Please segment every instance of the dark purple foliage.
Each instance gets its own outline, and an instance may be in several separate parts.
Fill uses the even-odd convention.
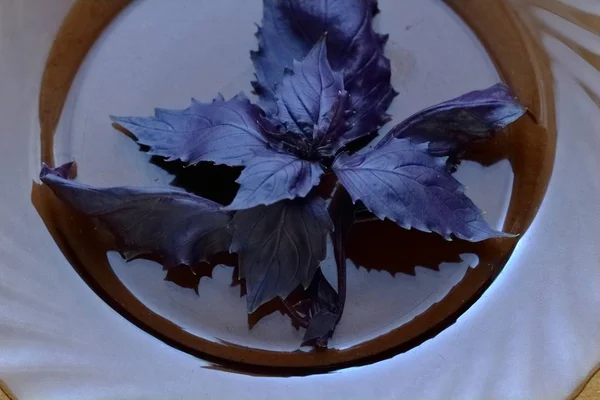
[[[490,138],[492,134],[512,123],[521,117],[526,111],[510,92],[509,88],[503,82],[484,90],[475,91],[426,109],[417,113],[393,128],[380,143],[383,145],[393,138],[409,138],[418,142],[429,142],[429,151],[431,155],[442,156],[451,155],[472,142]]]
[[[306,316],[309,321],[306,331],[303,338],[303,345],[314,345],[318,347],[327,347],[327,342],[332,335],[341,315],[341,311],[339,305],[339,295],[319,270],[317,272],[311,284],[307,291],[309,295],[308,299],[298,305],[298,311]]]
[[[369,210],[381,219],[388,218],[407,230],[413,228],[426,232],[435,232],[449,240],[452,235],[464,240],[479,241],[495,237],[507,237],[504,233],[493,230],[485,221],[481,212],[465,194],[462,185],[447,171],[445,158],[431,156],[427,151],[427,144],[416,144],[407,139],[395,139],[380,147],[368,152],[359,152],[352,155],[342,155],[337,159],[332,168],[355,202],[361,200]]]
[[[166,268],[184,264],[188,265],[204,261],[213,254],[228,250],[231,242],[231,236],[227,227],[231,220],[231,214],[223,211],[219,205],[209,200],[179,190],[123,187],[96,188],[67,179],[72,163],[53,169],[43,166],[40,176],[41,181],[50,187],[57,196],[85,215],[97,218],[115,237],[119,251],[127,259],[150,255],[160,257]]]
[[[253,312],[261,305],[276,297],[285,298],[298,286],[308,287],[319,264],[326,256],[326,237],[332,227],[324,200],[316,196],[294,201],[282,201],[270,206],[261,206],[237,212],[231,223],[233,235],[230,251],[238,254],[240,267],[240,278],[246,279],[248,312]]]
[[[254,151],[263,150],[268,147],[263,131],[271,126],[268,120],[262,116],[260,108],[253,104],[241,93],[229,101],[224,101],[221,96],[208,105],[192,99],[192,105],[184,110],[175,110],[155,109],[155,117],[111,117],[113,121],[135,135],[139,144],[149,147],[148,154],[163,157],[170,161],[179,160],[193,165],[201,161],[206,161],[233,166],[240,166],[253,157]]]
[[[364,147],[390,117],[385,113],[396,93],[390,83],[390,61],[383,55],[387,37],[373,31],[372,20],[377,10],[376,0],[264,0],[264,16],[258,32],[259,50],[252,53],[257,79],[253,84],[260,99],[260,106],[252,104],[242,93],[227,101],[219,94],[211,104],[194,101],[184,110],[156,109],[154,117],[113,117],[114,122],[131,133],[146,152],[160,159],[164,168],[188,166],[186,176],[175,182],[211,183],[210,188],[227,193],[206,195],[229,203],[237,184],[233,182],[213,182],[205,176],[193,177],[209,162],[229,166],[230,175],[220,173],[211,178],[236,175],[239,187],[230,205],[219,204],[194,194],[176,190],[121,187],[95,188],[69,180],[70,164],[53,169],[43,166],[40,178],[56,195],[82,213],[95,218],[115,236],[118,249],[127,259],[146,255],[160,258],[165,267],[196,264],[221,251],[237,252],[240,277],[246,280],[248,312],[275,298],[281,298],[298,325],[306,328],[304,343],[324,348],[341,318],[345,302],[346,257],[345,240],[356,213],[354,203],[360,200],[377,218],[395,221],[399,226],[471,241],[513,236],[491,229],[457,180],[449,173],[445,156],[459,157],[458,151],[474,141],[487,139],[496,131],[515,121],[525,112],[503,83],[482,91],[473,92],[422,111],[396,126],[372,150]],[[326,255],[327,236],[330,235],[337,267],[338,287],[337,293],[318,269]],[[298,287],[306,288],[302,302],[291,306],[286,299]],[[185,189],[204,194],[198,187]],[[325,197],[332,200],[327,208]]]
[[[248,161],[245,168],[237,181],[240,187],[235,198],[228,208],[233,210],[250,208],[260,205],[269,205],[285,199],[290,199],[307,196],[313,187],[319,184],[320,178],[323,173],[322,168],[316,163],[304,160],[287,153],[263,152]]]
[[[282,84],[277,87],[275,94],[277,105],[277,118],[287,129],[286,138],[280,138],[290,146],[290,150],[302,157],[309,159],[332,155],[337,150],[347,141],[344,137],[349,128],[348,115],[351,114],[348,94],[344,89],[342,74],[332,71],[327,58],[327,49],[324,39],[318,41],[303,61],[294,63],[294,70],[287,70]]]
[[[293,68],[293,60],[302,60],[316,43],[326,34],[329,62],[334,71],[343,72],[345,89],[350,95],[351,108],[355,112],[348,121],[351,127],[346,133],[346,139],[351,140],[367,134],[381,126],[389,119],[385,112],[397,94],[390,84],[391,71],[389,59],[384,56],[383,50],[387,37],[375,33],[372,26],[372,19],[377,9],[377,2],[373,0],[334,0],[326,1],[304,0],[264,0],[264,12],[262,24],[258,31],[259,50],[252,53],[252,59],[256,68],[257,81],[253,84],[265,108],[274,112],[277,108],[274,102],[273,90],[283,81],[285,68]]]
[[[290,132],[302,134],[312,139],[319,130],[326,132],[329,131],[331,119],[326,116],[343,93],[344,87],[342,74],[332,70],[327,59],[327,50],[324,39],[320,39],[302,62],[294,61],[294,70],[286,69],[282,84],[277,87],[275,94],[278,107],[277,116]]]

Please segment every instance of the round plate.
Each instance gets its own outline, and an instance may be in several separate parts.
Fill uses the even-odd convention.
[[[227,275],[217,271],[210,282],[201,282],[200,292],[209,305],[194,309],[199,302],[193,293],[161,282],[160,269],[148,264],[119,265],[116,258],[101,275],[84,260],[77,271],[113,308],[107,307],[72,269],[48,232],[47,227],[72,262],[94,255],[88,241],[75,241],[64,229],[71,221],[49,223],[40,191],[31,188],[41,161],[79,159],[79,178],[95,184],[166,184],[168,177],[149,170],[145,159],[126,138],[110,129],[107,114],[148,114],[153,106],[180,107],[192,96],[207,99],[220,89],[226,96],[248,86],[252,71],[247,51],[254,47],[252,22],[260,20],[260,3],[184,1],[175,9],[158,0],[141,3],[58,1],[50,7],[38,7],[33,0],[25,0],[17,5],[1,5],[3,60],[0,73],[12,79],[2,81],[3,159],[2,235],[0,332],[7,340],[0,375],[19,397],[67,398],[94,397],[280,397],[283,389],[297,397],[544,397],[566,395],[600,358],[597,282],[600,278],[595,249],[594,221],[598,219],[594,172],[597,163],[594,144],[598,128],[598,21],[593,6],[546,1],[500,1],[484,7],[475,1],[380,1],[379,31],[392,33],[388,52],[394,67],[394,85],[402,93],[390,110],[396,121],[423,107],[504,78],[531,111],[529,118],[508,133],[509,165],[462,170],[474,199],[488,211],[490,221],[511,231],[526,232],[516,247],[492,248],[491,256],[440,267],[438,272],[417,268],[415,278],[354,269],[355,296],[331,346],[336,350],[323,353],[296,352],[299,337],[279,314],[272,314],[248,332],[242,299],[232,289],[227,295],[232,317],[225,322],[210,316],[210,297],[227,291]],[[382,301],[408,305],[378,314],[378,320],[365,322],[370,308]],[[275,368],[290,376],[339,369],[338,374],[274,380]],[[403,296],[377,297],[383,285],[399,288]],[[556,372],[552,385],[536,383],[536,373]],[[260,378],[244,376],[240,371],[268,375]],[[364,294],[360,283],[374,289]],[[222,326],[233,327],[225,338]],[[203,358],[191,357],[171,345]],[[492,286],[476,301],[497,274]]]
[[[347,247],[350,264],[347,280],[349,304],[326,352],[300,347],[302,333],[292,328],[287,317],[275,312],[282,307],[274,301],[247,318],[238,288],[231,286],[231,267],[219,266],[213,272],[183,268],[167,273],[167,280],[196,290],[201,275],[213,276],[201,281],[199,293],[178,288],[163,279],[165,274],[158,266],[142,260],[127,264],[115,254],[108,255],[101,239],[103,233],[87,220],[76,215],[43,186],[33,186],[33,202],[62,251],[90,286],[112,307],[141,328],[180,349],[233,369],[265,374],[308,374],[370,363],[410,349],[447,327],[476,300],[503,268],[518,240],[496,240],[475,244],[458,241],[448,242],[436,236],[397,228],[394,224],[377,222],[353,226]],[[191,1],[175,8],[165,3],[137,3],[116,14],[128,2],[96,4],[77,2],[55,39],[43,77],[40,93],[42,162],[49,164],[77,159],[80,180],[101,185],[167,185],[172,177],[148,163],[148,156],[139,154],[129,138],[110,128],[106,116],[136,114],[157,104],[172,107],[165,99],[188,98],[196,92],[210,100],[210,93],[222,92],[226,97],[249,87],[254,71],[247,54],[255,39],[250,30],[262,12],[260,1],[240,4],[233,0],[213,6]],[[512,232],[524,233],[538,209],[550,177],[555,148],[554,100],[549,70],[535,47],[528,47],[528,39],[510,7],[450,3],[477,31],[487,49],[448,6],[418,0],[402,3],[383,0],[380,4],[384,12],[375,19],[380,31],[390,33],[387,47],[394,73],[393,84],[401,93],[389,112],[395,119],[385,129],[401,121],[409,112],[477,88],[491,86],[502,75],[531,113],[503,134],[466,156],[475,161],[462,162],[456,175],[470,188],[469,193],[486,212],[489,223]],[[100,38],[87,16],[91,9],[105,18],[94,18],[100,24],[115,16]],[[322,266],[325,273],[336,270],[332,250]],[[429,15],[413,29],[412,22],[421,15]],[[157,54],[176,63],[156,63]],[[216,174],[201,169],[196,176]],[[443,38],[436,33],[440,28],[449,35]],[[73,37],[80,43],[79,49],[73,47]],[[209,41],[198,41],[203,37],[216,37]]]

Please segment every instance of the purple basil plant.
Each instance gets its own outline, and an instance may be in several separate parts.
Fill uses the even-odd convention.
[[[231,204],[221,204],[176,188],[155,189],[131,187],[94,188],[68,179],[72,163],[55,168],[42,167],[41,179],[57,196],[80,212],[95,218],[115,237],[117,248],[125,258],[148,257],[160,259],[165,269],[207,261],[218,252],[230,252],[238,255],[239,277],[245,280],[249,314],[273,298],[283,301],[295,323],[307,329],[303,343],[325,347],[341,317],[345,298],[345,266],[344,237],[354,220],[357,201],[379,219],[390,219],[402,227],[470,241],[512,236],[492,229],[451,172],[450,158],[456,163],[468,144],[487,139],[526,112],[502,83],[481,91],[472,92],[420,112],[391,129],[377,144],[365,146],[391,118],[385,113],[397,93],[391,86],[390,62],[383,52],[388,37],[374,32],[371,19],[378,12],[375,0],[318,1],[314,0],[265,0],[262,26],[258,29],[259,50],[250,53],[256,69],[255,93],[260,101],[254,105],[242,92],[228,101],[220,95],[209,104],[195,101],[185,110],[156,109],[154,117],[112,117],[113,122],[131,133],[148,154],[188,165],[211,163],[244,169],[238,179],[239,189]],[[320,263],[326,256],[328,235],[332,241],[338,274],[338,291],[334,289],[320,271]],[[336,177],[334,188],[325,195],[318,189],[324,177]],[[305,289],[305,298],[295,304],[286,299],[298,287]]]

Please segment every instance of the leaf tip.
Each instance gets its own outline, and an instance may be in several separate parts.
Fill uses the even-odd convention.
[[[128,122],[128,117],[122,117],[111,115],[109,115],[109,118],[113,126],[119,128],[117,127],[125,128],[125,124],[129,123]]]
[[[50,167],[47,163],[42,163],[42,165],[39,177],[44,183],[49,175],[56,176],[65,179],[69,179],[73,176],[74,172],[73,167],[76,162],[72,161],[55,168]]]
[[[260,306],[266,302],[264,301],[259,301],[259,300],[258,296],[254,295],[254,296],[247,292],[246,296],[247,312],[249,315],[252,314],[257,311]]]
[[[385,46],[387,43],[389,39],[390,34],[378,34],[378,36],[380,43],[381,46]]]

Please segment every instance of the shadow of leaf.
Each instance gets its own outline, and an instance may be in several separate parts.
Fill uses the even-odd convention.
[[[178,161],[167,161],[161,157],[153,156],[150,162],[171,174],[175,175],[171,185],[185,189],[187,191],[225,205],[230,204],[237,192],[239,185],[235,182],[241,173],[242,167],[233,167],[222,165],[216,165],[206,162],[202,162],[196,165],[188,166],[182,162]]]
[[[477,244],[459,240],[447,241],[438,235],[412,230],[406,230],[387,220],[385,221],[372,221],[356,224],[351,228],[347,241],[346,249],[347,257],[356,265],[370,270],[387,271],[393,276],[399,273],[415,275],[415,266],[425,267],[434,270],[439,270],[439,264],[446,262],[458,262],[462,261],[460,254],[477,252]]]

